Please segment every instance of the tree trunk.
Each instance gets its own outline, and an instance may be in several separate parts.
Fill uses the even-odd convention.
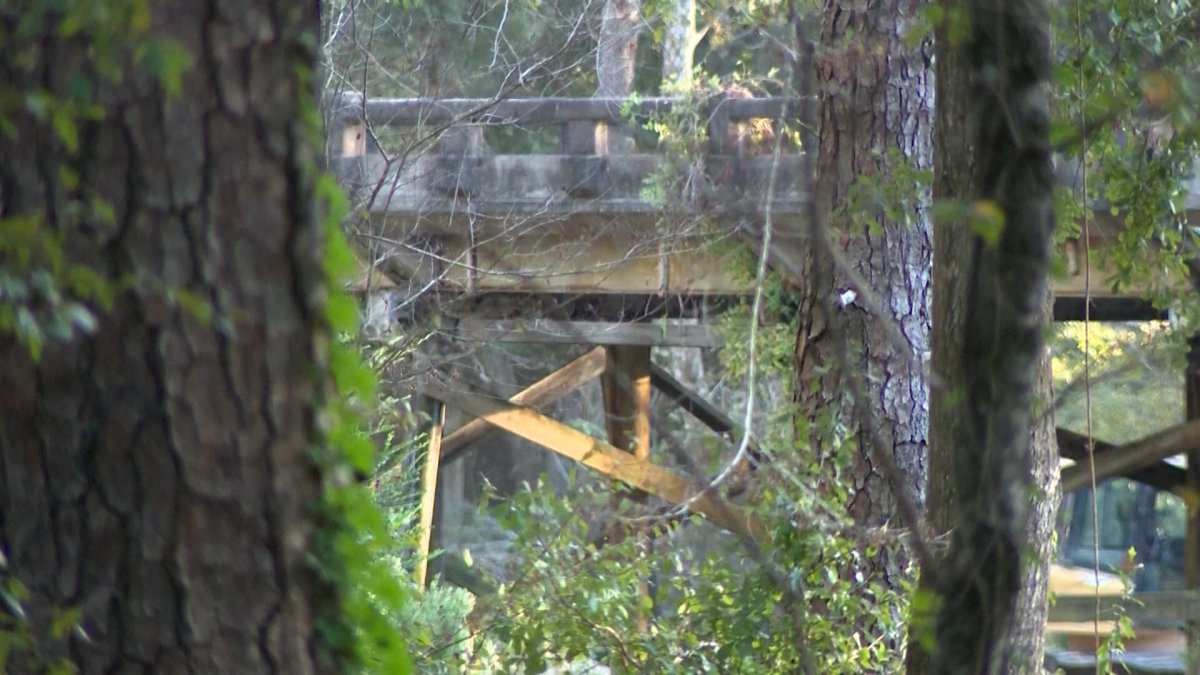
[[[621,97],[629,95],[632,90],[637,52],[637,40],[641,23],[640,0],[605,0],[597,46],[597,97]]]
[[[632,94],[636,63],[638,36],[641,27],[640,0],[605,0],[597,46],[597,97],[626,97]],[[629,134],[598,124],[596,145],[600,154],[618,154],[634,152],[635,147],[633,139]]]
[[[696,0],[671,0],[666,16],[662,49],[662,76],[664,87],[672,83],[679,89],[690,90],[692,86],[692,73],[694,65],[694,52],[696,44]]]
[[[956,35],[957,22],[947,22],[939,29],[934,199],[964,206],[959,217],[936,227],[933,389],[928,518],[937,531],[951,531],[950,549],[936,569],[923,571],[924,593],[939,596],[931,623],[914,619],[933,634],[913,635],[909,673],[993,673],[1040,672],[1046,611],[1047,566],[1058,498],[1057,459],[1052,417],[1031,414],[1051,400],[1049,364],[1041,336],[1049,314],[1048,266],[1053,236],[1053,178],[1048,137],[1049,117],[1043,89],[1049,71],[1048,18],[1042,2],[1030,0],[1001,4],[972,0],[948,7],[948,17],[960,9],[970,17],[969,36]]]
[[[842,269],[820,253],[810,256],[810,286],[803,292],[795,357],[796,395],[816,453],[829,458],[828,410],[842,410],[838,423],[849,427],[854,455],[848,477],[825,474],[824,481],[851,480],[848,507],[856,522],[874,527],[896,522],[896,502],[884,470],[872,460],[871,444],[877,440],[900,468],[902,487],[919,505],[925,482],[928,391],[920,365],[928,350],[931,313],[931,237],[928,186],[915,180],[915,170],[929,171],[932,159],[932,75],[927,42],[911,46],[905,37],[922,4],[916,0],[891,0],[867,5],[846,0],[826,0],[817,73],[820,95],[817,206],[851,270]],[[874,565],[882,581],[895,587],[906,566],[899,551],[889,551]],[[861,385],[862,400],[852,401],[855,380]],[[832,326],[826,314],[831,309],[838,314]]]
[[[23,107],[2,108],[14,131],[0,136],[0,218],[40,217],[40,233],[61,237],[68,264],[87,267],[111,281],[117,294],[111,311],[100,311],[97,328],[81,338],[48,343],[39,360],[8,331],[0,335],[0,546],[12,576],[30,589],[29,622],[46,657],[68,657],[83,672],[311,673],[332,668],[318,654],[317,622],[335,597],[310,563],[321,484],[313,460],[325,362],[321,231],[312,204],[316,151],[301,112],[314,93],[307,70],[316,64],[317,4],[243,3],[230,7],[187,0],[153,2],[148,30],[130,29],[129,45],[149,39],[174,41],[191,56],[178,95],[168,95],[161,80],[131,65],[119,83],[96,73],[86,32],[68,37],[50,20],[33,59],[0,58],[0,87],[7,100],[41,88],[62,100],[82,94],[74,75],[88,78],[105,117],[79,122],[78,151]],[[50,625],[57,613],[78,607],[82,634],[52,637]],[[112,206],[111,220],[86,207],[94,197]],[[61,178],[65,167],[79,176],[74,191]]]
[[[1027,517],[1021,537],[1023,569],[1014,618],[1006,637],[1007,649],[1021,658],[1015,663],[1029,672],[1041,672],[1045,648],[1045,625],[1048,618],[1049,567],[1056,550],[1054,534],[1061,498],[1060,481],[1060,463],[1052,404],[1054,397],[1051,353],[1046,347],[1037,366],[1037,378],[1034,390],[1034,416],[1029,441],[1031,490],[1026,496]],[[1047,291],[1042,318],[1044,326],[1053,321],[1053,294]]]

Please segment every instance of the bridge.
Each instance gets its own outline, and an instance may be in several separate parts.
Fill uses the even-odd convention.
[[[785,141],[785,129],[796,120],[797,101],[783,98],[716,98],[698,103],[669,98],[607,99],[367,99],[348,94],[335,106],[330,141],[331,167],[366,215],[353,239],[365,263],[363,286],[400,288],[403,294],[435,290],[441,297],[472,300],[457,318],[457,329],[475,340],[587,344],[596,348],[509,399],[453,389],[430,378],[422,393],[480,419],[447,433],[435,428],[426,480],[481,436],[501,428],[675,505],[684,504],[724,528],[746,537],[761,537],[764,527],[719,495],[697,490],[698,480],[655,465],[650,458],[650,390],[659,389],[702,422],[733,442],[738,424],[650,361],[650,346],[718,347],[720,336],[689,319],[746,298],[754,289],[746,259],[761,248],[761,234],[770,224],[775,234],[770,263],[785,276],[801,268],[804,195],[800,149]],[[1082,319],[1087,296],[1093,320],[1139,320],[1164,318],[1134,291],[1112,292],[1096,252],[1120,232],[1120,220],[1106,208],[1096,209],[1089,257],[1078,240],[1063,245],[1067,273],[1053,280],[1056,320]],[[1162,460],[1192,448],[1199,421],[1168,439],[1157,435],[1125,447],[1097,444],[1098,479],[1122,475],[1171,491],[1187,483],[1187,471]],[[537,411],[596,377],[603,383],[608,438],[594,439]],[[687,153],[661,150],[643,125],[657,118],[691,123],[706,141]],[[1089,439],[1062,429],[1058,431],[1063,457],[1086,459]],[[414,151],[389,155],[378,139],[400,139]],[[1187,203],[1189,214],[1200,214],[1200,182],[1192,182]],[[1082,486],[1081,466],[1064,468],[1064,485]],[[1059,179],[1070,182],[1073,166],[1063,161]],[[432,482],[428,483],[427,518],[432,519]],[[1189,538],[1195,538],[1200,522],[1191,518]],[[495,151],[516,144],[522,152]]]
[[[697,114],[694,104],[671,98],[619,99],[569,98],[517,99],[361,99],[344,96],[334,116],[333,166],[343,183],[354,188],[370,213],[370,227],[360,232],[360,250],[371,252],[369,264],[385,278],[456,293],[510,293],[567,297],[652,296],[682,301],[744,298],[753,281],[735,261],[746,247],[753,249],[768,217],[775,223],[777,256],[796,258],[802,249],[798,234],[805,204],[799,151],[783,142],[779,154],[755,137],[765,124],[773,135],[794,121],[796,101],[783,98],[719,98],[707,102]],[[1090,293],[1093,317],[1119,319],[1159,318],[1134,289],[1114,293],[1104,281],[1111,275],[1092,254],[1091,289],[1085,289],[1085,255],[1078,240],[1063,246],[1067,273],[1053,279],[1058,319],[1082,318],[1082,297]],[[691,158],[639,147],[640,122],[691,114],[703,120],[704,147]],[[499,129],[531,138],[537,152],[504,155],[492,151],[484,136]],[[1104,207],[1096,210],[1090,246],[1100,249],[1119,231],[1119,220]],[[420,150],[388,157],[376,136],[399,133]],[[1192,187],[1187,207],[1200,213],[1200,182]],[[1063,180],[1069,180],[1075,165],[1063,164]]]

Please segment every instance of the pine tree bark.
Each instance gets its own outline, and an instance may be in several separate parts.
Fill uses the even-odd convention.
[[[694,66],[694,53],[697,41],[696,18],[696,0],[671,0],[667,11],[662,43],[662,77],[664,85],[674,82],[680,90],[690,90],[692,85],[692,73]]]
[[[8,333],[0,334],[0,543],[12,575],[31,590],[29,619],[47,655],[67,656],[83,672],[313,673],[333,668],[318,654],[317,621],[334,597],[310,563],[321,477],[313,462],[328,334],[323,328],[323,251],[308,169],[318,158],[301,114],[314,93],[307,71],[316,65],[317,3],[163,1],[151,3],[150,37],[174,41],[192,57],[176,96],[132,60],[119,83],[87,71],[87,42],[47,27],[35,59],[0,58],[0,90],[16,96],[40,87],[63,99],[71,95],[71,75],[88,75],[105,115],[80,127],[78,154],[68,155],[55,131],[23,109],[3,108],[16,133],[0,133],[0,157],[24,159],[0,162],[0,218],[39,216],[46,231],[61,237],[68,262],[93,269],[114,284],[117,296],[111,311],[100,311],[97,330],[77,340],[50,343],[38,361]],[[58,640],[48,626],[59,609],[80,608],[83,632]],[[95,196],[113,207],[115,219],[81,215],[76,200]],[[78,189],[65,187],[58,169],[66,165],[79,175]],[[213,311],[207,320],[179,299],[187,294]]]
[[[1048,17],[1042,1],[1028,0],[1003,4],[971,0],[947,4],[947,16],[970,18],[966,36],[957,21],[946,21],[938,33],[934,198],[939,202],[962,205],[971,213],[935,229],[935,291],[931,433],[928,520],[934,530],[951,533],[949,549],[937,569],[922,571],[923,592],[937,596],[936,613],[924,627],[934,634],[910,636],[910,673],[1041,673],[1051,535],[1058,502],[1058,463],[1052,416],[1037,414],[1052,398],[1048,356],[1042,341],[1042,328],[1050,318],[1048,267],[1054,227],[1048,110],[1044,92],[1049,69]],[[1003,225],[996,242],[987,242],[970,220],[988,212],[1000,215]]]
[[[642,21],[640,0],[605,0],[597,42],[596,70],[597,82],[596,96],[603,98],[620,98],[632,95],[636,66],[638,39]],[[619,154],[630,153],[635,150],[634,140],[629,134],[617,128],[599,124],[596,129],[596,145],[598,154]]]
[[[855,446],[848,509],[858,523],[869,526],[897,525],[894,487],[900,487],[919,506],[925,485],[928,390],[920,366],[929,349],[932,249],[928,186],[912,184],[895,186],[896,176],[908,170],[930,170],[932,161],[932,70],[928,43],[910,44],[905,37],[923,3],[918,0],[891,0],[875,3],[827,0],[824,9],[817,70],[820,97],[817,206],[851,270],[839,267],[818,251],[809,256],[809,285],[802,294],[795,358],[796,396],[815,451],[823,454],[831,441],[821,427],[828,410],[838,410]],[[903,553],[891,548],[874,567],[882,582],[895,587],[905,572]],[[900,469],[902,485],[890,486],[885,471],[872,460],[871,443],[879,442]],[[857,379],[865,396],[855,404],[851,377]],[[827,314],[831,307],[838,315],[833,324]],[[850,272],[865,282],[865,288],[854,281]]]
[[[634,77],[637,51],[637,40],[641,22],[641,0],[605,0],[597,46],[597,97],[623,97],[631,94]]]

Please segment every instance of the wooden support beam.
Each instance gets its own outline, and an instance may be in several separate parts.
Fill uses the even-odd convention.
[[[418,588],[424,588],[426,584],[436,498],[442,439],[442,433],[445,417],[445,404],[439,401],[435,407],[422,479],[422,484],[418,557],[416,573]]]
[[[1150,466],[1170,456],[1193,452],[1200,448],[1200,419],[1195,419],[1154,434],[1136,442],[1113,448],[1103,453],[1096,452],[1094,463],[1097,481],[1127,474],[1132,471]],[[1069,492],[1090,484],[1090,468],[1085,462],[1066,468],[1062,473],[1062,491]]]
[[[651,368],[651,346],[607,346],[608,366],[601,379],[606,428],[609,443],[618,448],[626,450],[639,460],[648,462],[650,458]],[[642,578],[637,581],[643,602],[639,603],[634,622],[638,633],[647,632],[649,625],[649,616],[645,608],[654,606],[647,579]],[[640,555],[646,554],[651,543],[649,537],[638,536],[637,549]],[[633,496],[635,500],[645,502],[646,492],[640,492]]]
[[[465,392],[452,390],[439,383],[429,381],[422,387],[426,394],[559,454],[579,462],[610,478],[618,480],[677,506],[696,498],[689,507],[691,511],[701,514],[720,527],[744,537],[761,541],[766,535],[765,525],[753,514],[744,513],[712,494],[700,494],[685,477],[635,457],[631,454],[525,407]]]
[[[511,397],[508,401],[517,405],[540,408],[556,401],[568,393],[575,390],[603,373],[606,366],[606,353],[604,348],[597,347],[546,376]],[[496,427],[481,419],[474,419],[459,427],[445,437],[442,442],[442,464],[448,464],[463,456],[463,450],[469,445],[496,431]]]
[[[1200,593],[1189,591],[1135,592],[1130,600],[1124,600],[1118,596],[1101,596],[1101,621],[1111,621],[1123,615],[1129,616],[1135,626],[1150,627],[1179,627],[1190,621],[1200,621]],[[1089,623],[1095,620],[1096,598],[1092,595],[1064,596],[1059,595],[1049,610],[1048,622],[1063,623]]]
[[[714,431],[732,442],[740,442],[733,434],[737,426],[733,419],[701,396],[688,388],[662,367],[652,363],[650,367],[651,384],[683,409]],[[755,463],[760,463],[764,458],[753,437],[749,441],[749,457]]]
[[[613,346],[607,348],[608,356],[607,367],[601,381],[603,394],[607,435],[609,443],[616,447],[630,452],[639,459],[648,461],[650,449],[651,354],[649,346]]]
[[[1163,460],[1150,465],[1131,470],[1123,474],[1126,478],[1151,486],[1158,490],[1171,492],[1183,486],[1186,478],[1186,471]],[[1088,436],[1058,427],[1056,431],[1060,456],[1082,463],[1088,460]],[[1098,457],[1113,452],[1120,452],[1120,447],[1101,441],[1095,441],[1095,452]]]
[[[496,321],[466,318],[459,322],[458,331],[466,339],[481,342],[517,342],[563,344],[585,344],[714,348],[723,346],[723,340],[710,327],[703,325],[657,322],[639,323],[568,321],[534,319],[515,321]]]

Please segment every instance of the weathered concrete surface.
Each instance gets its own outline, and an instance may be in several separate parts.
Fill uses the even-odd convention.
[[[489,155],[484,143],[438,143],[425,152],[386,159],[366,125],[354,126],[361,106],[340,115],[332,166],[370,217],[356,238],[361,251],[373,251],[366,263],[405,285],[471,292],[577,293],[741,296],[752,289],[745,265],[738,266],[747,232],[762,232],[769,217],[777,232],[801,233],[805,196],[800,188],[800,156],[793,150],[778,155],[747,147],[745,121],[785,113],[787,102],[777,98],[713,102],[709,133],[732,139],[726,154],[711,154],[686,165],[663,154],[575,154]],[[620,124],[628,112],[614,99],[540,99],[504,101],[487,106],[476,100],[422,101],[366,101],[365,110],[380,124],[436,129],[435,124],[467,123],[458,136],[482,139],[482,124]],[[1097,298],[1135,297],[1137,288],[1114,293],[1105,281],[1112,275],[1095,252],[1118,233],[1121,224],[1101,203],[1093,221],[1090,295]],[[1066,243],[1067,274],[1052,281],[1059,298],[1083,297],[1087,278],[1083,247],[1077,242]],[[679,103],[670,99],[647,99],[637,105],[638,114],[661,114]],[[1200,218],[1200,178],[1192,178],[1185,206]],[[1062,162],[1056,172],[1068,186],[1078,179],[1072,163]],[[776,246],[803,246],[794,235]]]

